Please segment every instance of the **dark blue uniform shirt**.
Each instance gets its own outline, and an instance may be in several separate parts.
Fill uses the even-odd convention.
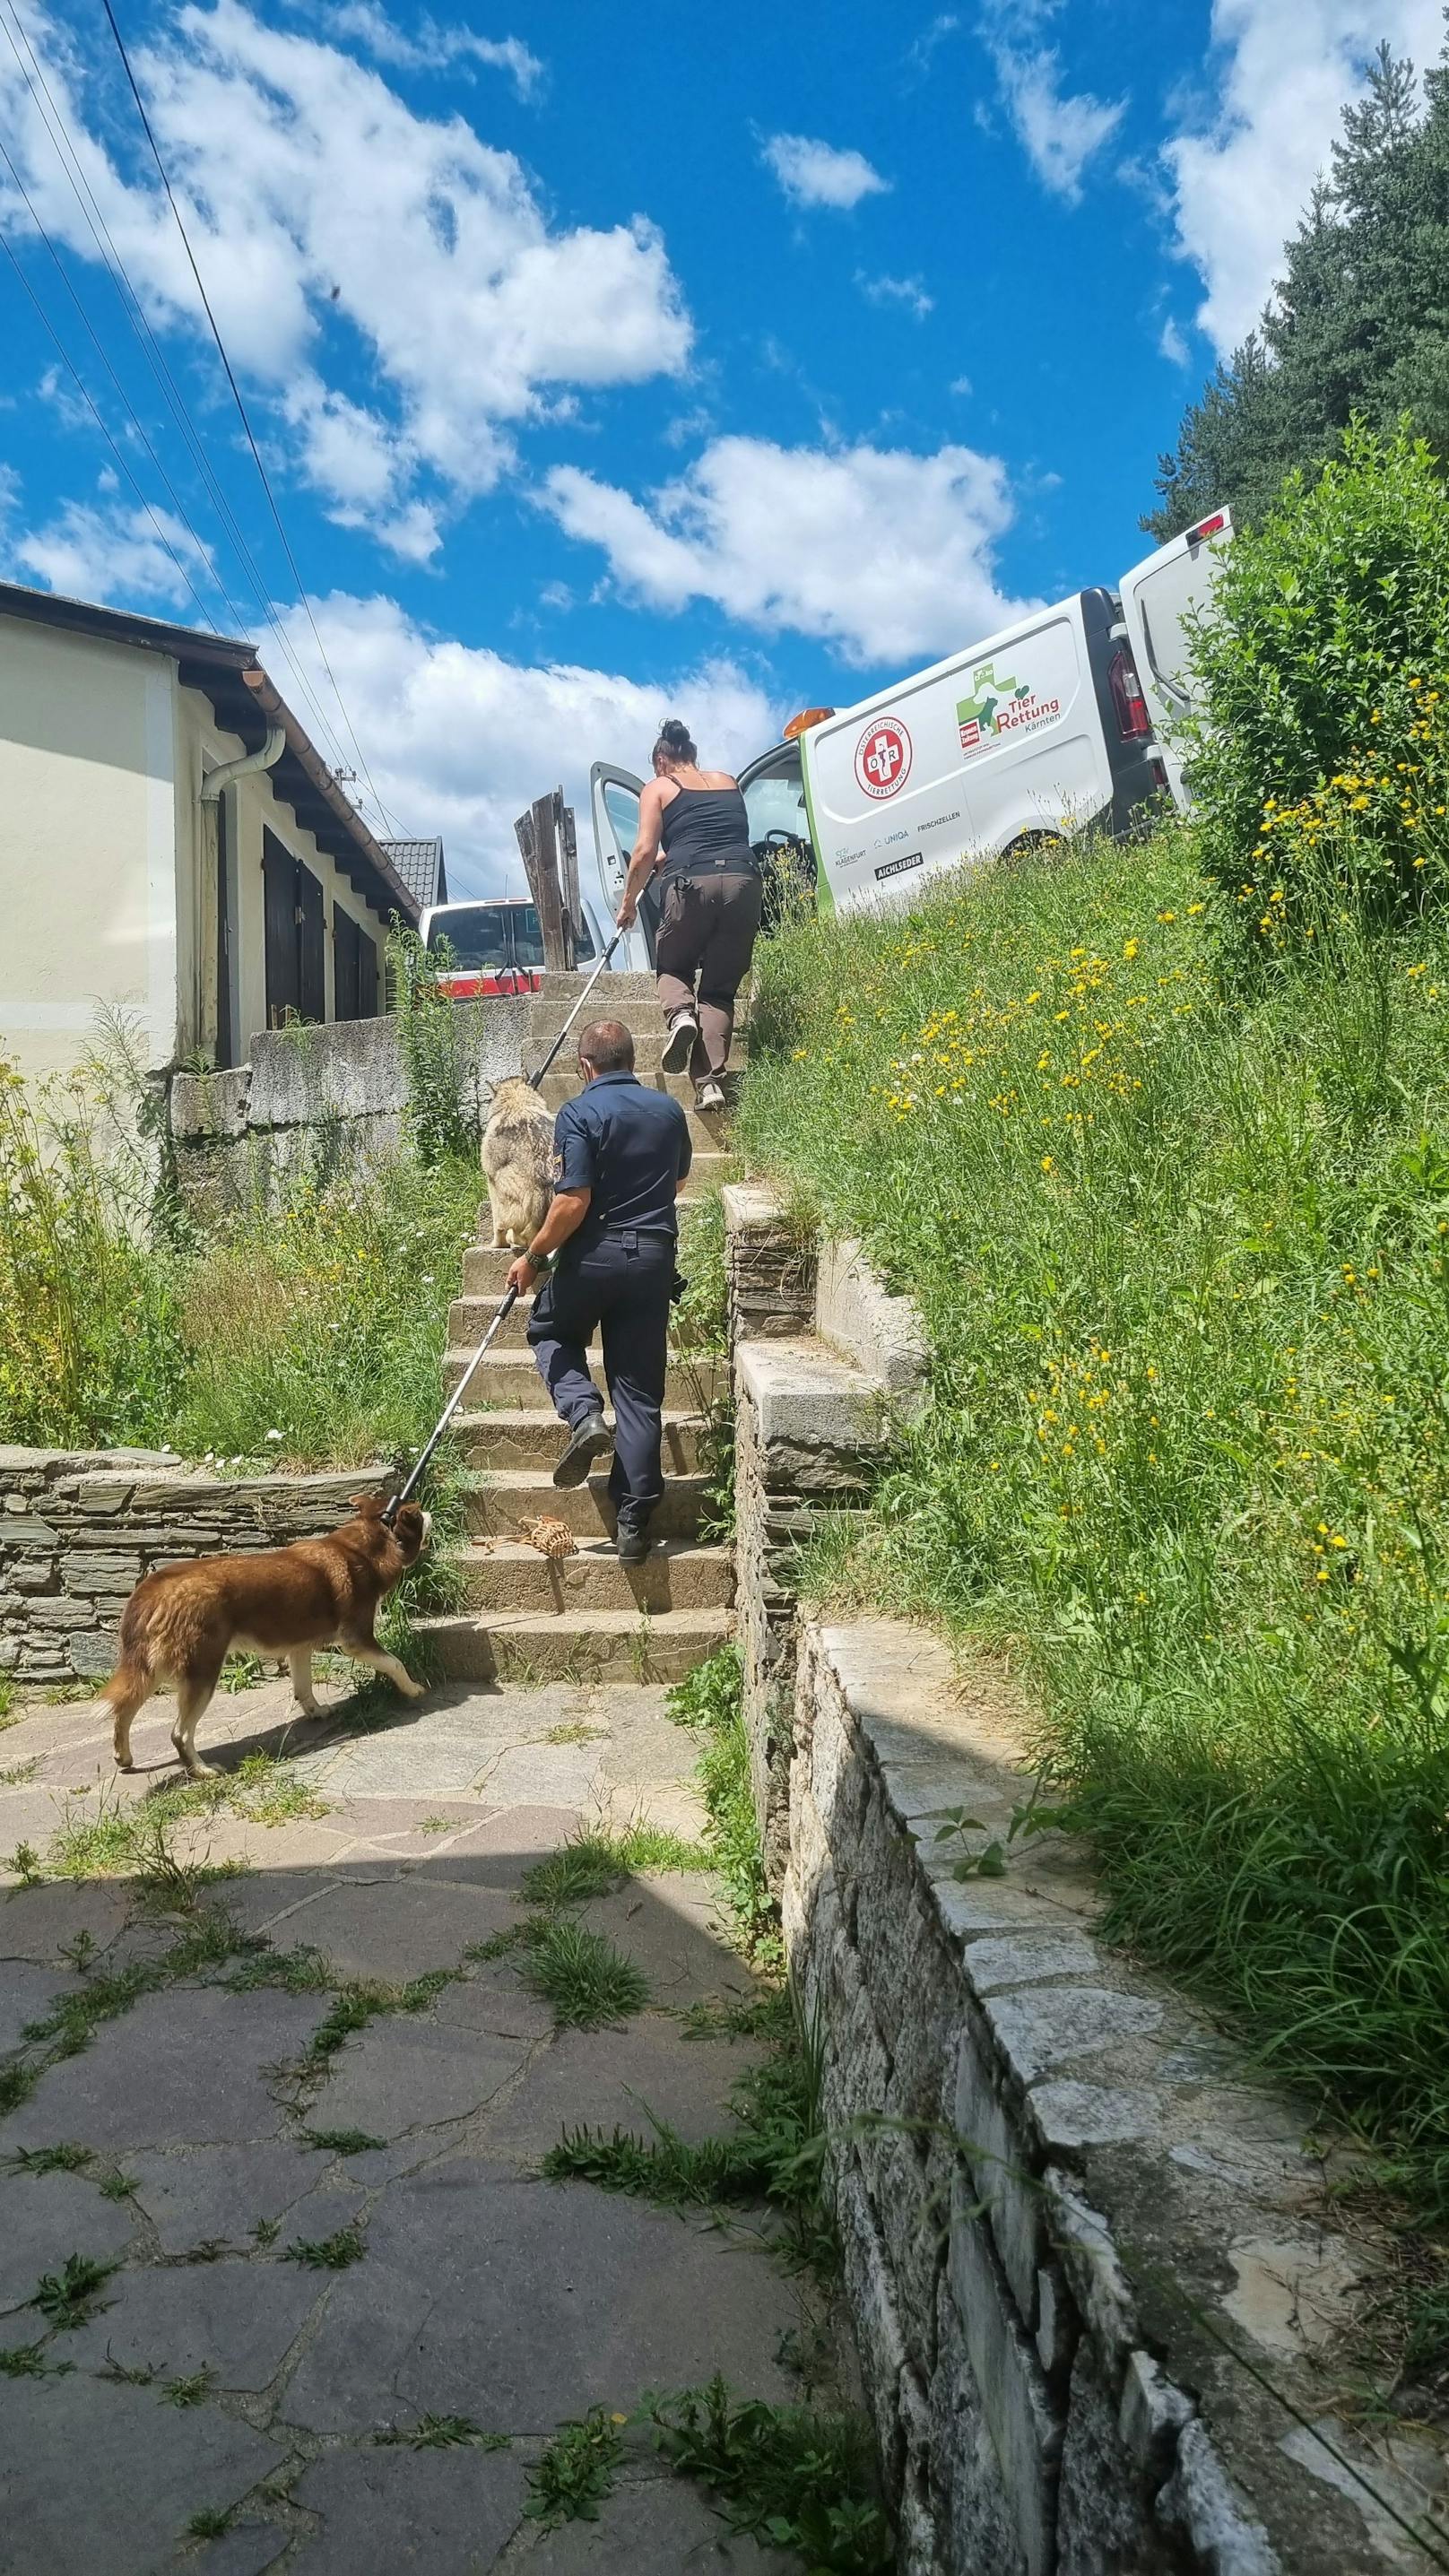
[[[676,1237],[676,1184],[690,1171],[691,1147],[685,1110],[670,1094],[642,1085],[631,1071],[602,1074],[557,1112],[554,1129],[553,1181],[556,1191],[590,1190],[592,1200],[582,1224],[570,1241],[570,1251],[585,1251],[603,1236],[627,1230]]]

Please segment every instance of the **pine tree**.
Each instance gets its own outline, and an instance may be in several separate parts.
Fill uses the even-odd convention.
[[[1449,49],[1423,82],[1423,108],[1413,67],[1382,44],[1372,65],[1365,97],[1345,110],[1328,177],[1318,183],[1296,233],[1285,247],[1285,268],[1257,328],[1214,376],[1184,416],[1175,450],[1158,461],[1161,505],[1142,524],[1163,540],[1226,501],[1248,525],[1260,517],[1292,466],[1315,467],[1337,450],[1342,432],[1354,415],[1387,429],[1405,412],[1449,466]]]

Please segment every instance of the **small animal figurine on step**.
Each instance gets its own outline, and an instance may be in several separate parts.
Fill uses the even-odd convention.
[[[524,1078],[507,1078],[494,1087],[482,1143],[482,1164],[488,1188],[495,1247],[524,1248],[543,1222],[550,1203],[554,1120],[540,1094]]]

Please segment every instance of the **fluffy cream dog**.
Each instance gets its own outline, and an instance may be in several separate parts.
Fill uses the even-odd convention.
[[[524,1078],[509,1078],[495,1086],[482,1142],[482,1163],[487,1182],[495,1246],[525,1247],[544,1221],[552,1195],[553,1117],[539,1093]]]

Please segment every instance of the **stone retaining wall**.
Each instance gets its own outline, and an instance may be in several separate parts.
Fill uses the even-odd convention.
[[[249,1063],[214,1075],[175,1075],[169,1089],[169,1123],[181,1190],[200,1210],[224,1209],[301,1171],[328,1178],[341,1163],[376,1159],[401,1142],[408,1097],[396,1017],[256,1033],[251,1040]],[[491,1084],[521,1070],[531,1007],[527,997],[500,996],[453,1006],[463,1108],[482,1125]]]
[[[230,1481],[187,1471],[173,1458],[144,1450],[66,1453],[0,1446],[0,1670],[25,1691],[106,1677],[113,1670],[119,1614],[136,1583],[153,1565],[203,1553],[273,1546],[338,1524],[347,1517],[350,1496],[378,1485],[384,1470],[358,1468],[347,1472]]]
[[[1390,2283],[1384,2247],[1342,2230],[1331,2193],[1338,2172],[1302,2109],[1256,2081],[1242,2052],[1174,1991],[1095,1938],[1096,1888],[1084,1856],[1059,1834],[1012,1831],[1030,1791],[1029,1712],[993,1664],[963,1673],[931,1635],[893,1619],[827,1623],[798,1598],[797,1549],[826,1512],[859,1505],[888,1450],[893,1419],[922,1400],[926,1355],[913,1319],[845,1246],[821,1254],[809,1314],[784,1290],[759,1339],[736,1338],[739,1630],[758,1810],[793,1974],[822,2049],[830,2172],[863,2374],[907,2576],[1372,2576],[1429,2563],[1392,2515],[1414,2522],[1445,2492],[1444,2444],[1415,2431],[1366,2427],[1352,2321]],[[766,1194],[727,1193],[733,1271],[745,1236],[752,1285],[767,1302],[772,1218]],[[1002,1874],[975,1866],[995,1842]],[[969,1820],[938,1840],[946,1809]]]

